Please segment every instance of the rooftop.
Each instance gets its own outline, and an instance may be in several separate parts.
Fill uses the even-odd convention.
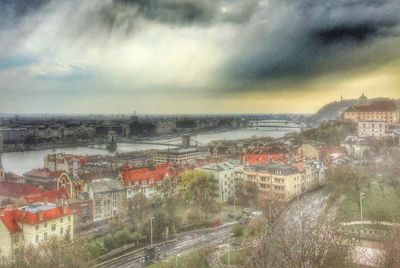
[[[285,175],[292,175],[300,172],[299,171],[296,167],[287,164],[269,163],[269,164],[265,164],[250,166],[250,167],[255,169],[256,171],[263,172],[273,173],[275,174],[279,171],[280,174]]]
[[[56,206],[55,204],[49,203],[33,203],[26,206],[20,208],[21,210],[25,210],[26,212],[37,213],[41,211],[44,211],[55,208]]]
[[[121,182],[120,181],[107,178],[102,178],[104,179],[96,179],[89,183],[89,188],[90,186],[94,193],[110,192],[117,191],[122,191],[125,189]]]
[[[223,162],[210,164],[203,167],[201,168],[203,169],[215,171],[224,171],[236,168],[237,167],[241,164],[240,163],[238,160],[231,160]]]

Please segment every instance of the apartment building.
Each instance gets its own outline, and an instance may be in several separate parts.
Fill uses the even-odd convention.
[[[282,202],[288,202],[302,193],[303,184],[303,177],[301,172],[295,167],[290,165],[284,164],[269,163],[269,164],[249,166],[244,167],[244,181],[254,183],[258,186],[261,196],[267,199]]]
[[[236,181],[242,179],[243,170],[243,166],[240,161],[234,160],[230,160],[224,162],[216,163],[204,166],[196,169],[201,170],[206,172],[211,173],[218,182],[219,188],[219,202],[222,203],[227,202],[229,198],[234,196],[235,185]]]
[[[124,185],[118,180],[105,178],[91,181],[88,185],[87,191],[91,200],[92,198],[94,203],[93,206],[93,221],[96,222],[103,221],[115,217],[119,214],[124,210],[124,203],[126,198]]]
[[[197,148],[180,148],[178,149],[171,149],[158,152],[154,153],[153,156],[153,162],[156,166],[157,165],[165,163],[171,163],[182,164],[187,163],[200,158],[202,156]]]
[[[387,122],[383,121],[359,121],[358,124],[358,136],[361,137],[377,137],[377,138],[389,136],[389,125]]]
[[[153,168],[144,168],[134,169],[126,168],[120,173],[120,178],[126,189],[126,194],[128,199],[131,198],[140,193],[144,194],[147,198],[151,198],[155,196],[158,192],[158,187],[163,179],[173,179],[173,172],[168,168],[168,164],[162,164],[164,165],[159,165]]]
[[[16,250],[21,249],[28,245],[37,245],[53,236],[60,237],[68,236],[73,240],[73,212],[67,205],[59,206],[49,203],[34,203],[18,208],[8,208],[0,213],[0,256],[12,256]]]

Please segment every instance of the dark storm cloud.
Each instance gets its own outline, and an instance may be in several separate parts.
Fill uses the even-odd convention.
[[[255,15],[249,30],[241,39],[238,47],[225,65],[228,78],[238,85],[238,89],[245,87],[253,83],[292,79],[299,80],[308,79],[316,75],[352,70],[379,62],[381,63],[399,57],[400,49],[399,35],[400,15],[400,0],[374,0],[329,0],[325,1],[317,0],[300,1],[292,0],[275,0],[270,2],[264,9],[258,11]]]
[[[0,0],[0,22],[4,28],[4,26],[11,26],[15,23],[19,21],[22,17],[27,16],[36,11],[40,9],[46,4],[50,2],[50,0]]]

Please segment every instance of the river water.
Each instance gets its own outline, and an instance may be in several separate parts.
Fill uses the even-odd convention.
[[[39,168],[43,167],[43,160],[45,156],[51,153],[55,153],[64,152],[69,154],[86,155],[100,155],[115,154],[109,152],[103,148],[99,147],[94,148],[82,147],[74,147],[70,148],[49,149],[35,151],[13,152],[2,153],[1,158],[5,171],[11,171],[20,175],[34,168]],[[192,140],[197,141],[199,145],[205,145],[214,140],[230,140],[243,139],[255,137],[271,137],[278,138],[283,136],[287,133],[298,131],[301,129],[297,128],[288,128],[277,125],[277,127],[267,127],[269,128],[260,127],[246,128],[242,129],[211,133],[201,134],[193,136]],[[165,149],[169,146],[146,144],[140,144],[118,143],[118,152],[124,152],[145,150],[154,149]],[[180,139],[174,139],[170,140],[160,139],[158,142],[174,144],[180,143]],[[288,127],[294,127],[297,125],[289,124]]]

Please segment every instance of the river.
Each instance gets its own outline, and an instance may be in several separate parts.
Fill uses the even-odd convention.
[[[83,147],[72,147],[70,148],[48,149],[44,150],[17,152],[10,152],[2,153],[1,158],[5,171],[11,171],[20,175],[34,168],[39,168],[43,167],[43,160],[45,156],[51,153],[56,153],[63,152],[71,154],[84,155],[100,155],[115,154],[109,152],[103,148],[99,147],[95,148]],[[288,128],[277,125],[277,127],[267,127],[257,127],[226,131],[195,135],[191,138],[200,145],[204,145],[214,140],[230,140],[243,139],[255,137],[269,137],[278,138],[283,136],[287,133],[301,130],[294,128]],[[141,144],[118,143],[118,152],[124,152],[145,150],[154,149],[165,149],[168,147],[163,145]],[[171,145],[181,142],[177,139],[174,139],[170,141]],[[160,139],[158,142],[166,143],[170,140]],[[292,124],[287,125],[290,127],[297,126]]]

